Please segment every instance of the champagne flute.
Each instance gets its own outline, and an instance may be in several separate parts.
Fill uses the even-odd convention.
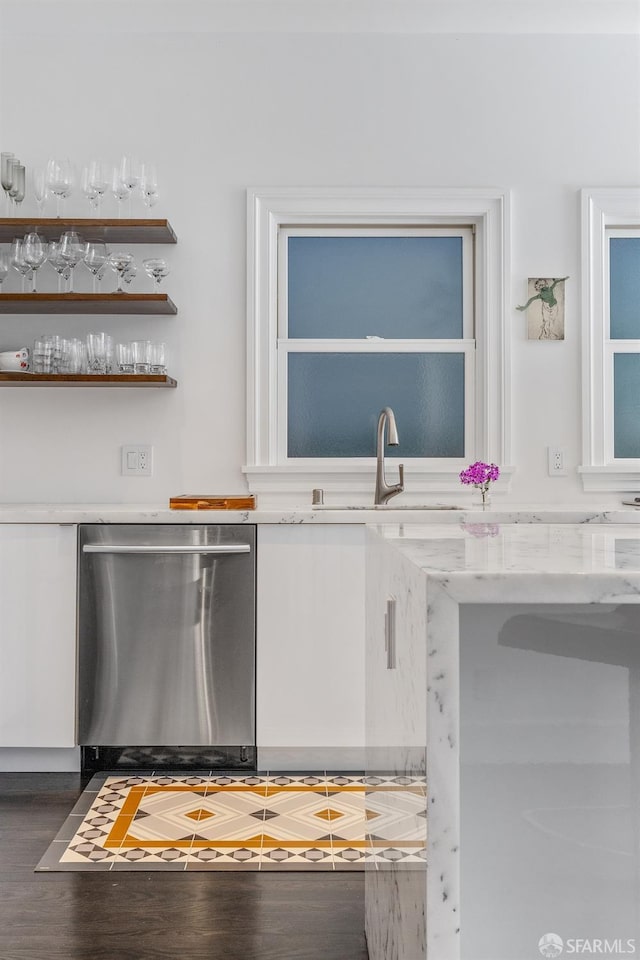
[[[32,282],[32,292],[36,294],[36,275],[37,271],[47,259],[47,243],[35,232],[31,232],[24,238],[22,246],[22,253],[24,261],[31,268]]]
[[[141,187],[143,203],[149,208],[153,207],[157,201],[159,196],[157,174],[155,164],[146,163],[141,166]]]
[[[73,231],[69,231],[62,234],[60,240],[59,257],[66,263],[69,270],[69,279],[68,292],[73,292],[73,271],[77,265],[84,257],[84,245],[81,241],[79,235]]]
[[[7,211],[10,212],[11,199],[9,192],[12,186],[13,181],[12,170],[13,164],[15,157],[12,152],[2,152],[0,155],[0,182],[5,194]]]
[[[122,252],[111,253],[106,264],[117,273],[118,279],[116,293],[124,293],[122,285],[123,274],[133,261],[133,255]]]
[[[92,275],[93,285],[93,293],[99,292],[97,285],[102,276],[101,271],[108,259],[109,253],[106,244],[102,241],[90,241],[86,244],[83,262]]]
[[[18,206],[24,200],[25,194],[25,177],[26,173],[25,166],[19,163],[13,163],[13,174],[12,185],[9,191],[9,194],[13,200],[15,206]]]
[[[42,168],[35,168],[32,173],[32,187],[39,217],[43,217],[44,209],[49,193],[46,180],[46,171]]]
[[[122,182],[129,190],[129,216],[131,216],[132,194],[135,189],[139,186],[141,178],[141,166],[139,162],[135,157],[126,155],[121,158],[119,169],[120,178]]]
[[[64,207],[64,203],[71,194],[75,183],[75,172],[71,161],[65,158],[61,160],[51,159],[48,161],[46,171],[46,180],[48,189],[56,198],[57,209],[56,216],[61,218]]]
[[[122,203],[130,194],[130,189],[121,178],[119,168],[114,168],[112,178],[111,191],[117,202],[118,212],[118,218],[121,218],[122,214]]]

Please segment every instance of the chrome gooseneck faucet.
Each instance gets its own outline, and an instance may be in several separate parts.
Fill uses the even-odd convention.
[[[377,446],[376,451],[377,461],[374,505],[380,505],[385,503],[391,498],[404,490],[404,464],[399,464],[399,483],[394,485],[387,484],[385,478],[384,443],[385,426],[388,425],[388,445],[398,445],[399,441],[394,413],[390,407],[385,407],[380,413],[377,428]]]

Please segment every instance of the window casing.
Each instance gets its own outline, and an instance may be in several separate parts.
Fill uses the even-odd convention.
[[[636,386],[640,386],[640,312],[636,323],[622,305],[625,295],[623,287],[631,282],[631,271],[611,268],[621,262],[622,244],[631,241],[640,244],[640,189],[636,188],[585,189],[582,194],[583,241],[583,309],[585,324],[583,335],[583,465],[579,468],[585,491],[637,491],[640,483],[640,408],[635,404]],[[612,244],[618,244],[612,261]],[[636,409],[638,426],[635,430]]]
[[[441,364],[443,383],[463,370],[464,441],[435,449],[432,457],[403,452],[389,460],[392,475],[394,462],[406,461],[405,498],[424,492],[459,491],[458,472],[468,461],[480,458],[500,463],[508,480],[508,339],[504,321],[508,197],[500,190],[351,190],[257,189],[248,191],[248,442],[246,471],[252,491],[307,502],[313,486],[352,496],[370,494],[373,450],[365,456],[342,456],[340,451],[315,450],[291,439],[289,385],[316,379],[314,365],[322,362],[334,377],[345,362],[357,370],[370,364],[408,372],[427,370],[422,376],[431,382]],[[416,337],[402,336],[378,338],[377,328],[365,334],[366,320],[354,337],[338,337],[335,325],[330,336],[314,336],[313,323],[299,336],[301,324],[289,325],[288,309],[287,246],[292,237],[431,237],[462,237],[463,290],[462,329],[454,336]],[[312,414],[323,399],[321,391],[305,399]],[[402,418],[397,419],[402,444]],[[370,412],[377,421],[378,408]]]

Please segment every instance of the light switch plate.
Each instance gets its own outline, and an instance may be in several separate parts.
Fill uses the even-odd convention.
[[[153,447],[150,445],[123,445],[121,448],[121,474],[124,476],[143,476],[150,477],[153,473]]]

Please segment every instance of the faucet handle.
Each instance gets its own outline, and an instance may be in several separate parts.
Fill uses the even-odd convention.
[[[399,467],[399,484],[400,490],[404,490],[404,464],[400,462]]]

